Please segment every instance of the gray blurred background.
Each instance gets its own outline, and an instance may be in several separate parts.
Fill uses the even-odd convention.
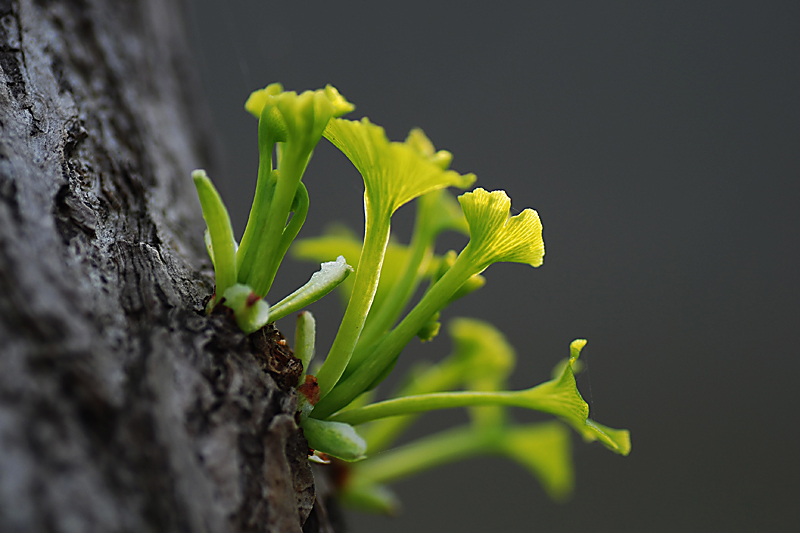
[[[391,139],[402,140],[412,126],[422,127],[438,147],[454,152],[454,170],[477,173],[477,187],[507,190],[517,211],[532,206],[542,215],[547,254],[541,269],[502,263],[487,270],[488,285],[445,313],[489,319],[504,331],[520,356],[512,386],[523,388],[545,380],[574,337],[590,339],[583,356],[589,367],[578,382],[598,422],[631,429],[634,450],[626,459],[575,439],[577,491],[566,505],[549,502],[536,481],[514,464],[491,457],[444,467],[394,485],[406,507],[399,519],[348,514],[353,532],[628,531],[800,531],[800,434],[794,392],[798,378],[798,176],[800,161],[800,2],[421,2],[284,2],[207,0],[188,3],[189,26],[222,154],[214,179],[231,209],[238,235],[246,221],[257,169],[256,121],[242,110],[249,92],[277,80],[293,91],[333,84],[358,108],[349,118],[367,117],[385,127]],[[362,232],[362,181],[347,160],[323,140],[305,177],[312,206],[302,236],[318,236],[327,222],[339,220]],[[287,260],[270,297],[278,299],[306,281],[315,266]],[[330,346],[341,310],[336,296],[312,308],[321,324],[320,350]],[[442,357],[450,348],[444,335],[428,346],[412,343],[402,357],[405,366],[419,356]],[[462,413],[426,417],[415,429],[416,435],[464,420]],[[404,208],[395,216],[396,237],[406,243],[414,209]],[[444,245],[460,248],[464,239],[450,235]],[[278,325],[291,335],[291,319]]]

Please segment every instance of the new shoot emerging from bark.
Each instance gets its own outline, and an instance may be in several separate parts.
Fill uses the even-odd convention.
[[[204,170],[192,173],[207,226],[206,244],[216,272],[216,290],[207,309],[222,305],[231,309],[241,330],[249,334],[274,321],[301,310],[338,287],[344,292],[346,308],[336,336],[315,376],[308,373],[316,352],[314,317],[306,310],[298,315],[294,349],[305,370],[299,382],[301,424],[311,447],[317,452],[352,463],[341,491],[344,501],[362,509],[391,513],[400,505],[386,483],[438,465],[481,454],[505,455],[536,475],[549,495],[559,501],[569,496],[573,483],[569,426],[587,441],[597,440],[613,452],[626,456],[630,450],[629,431],[609,428],[593,421],[575,380],[585,339],[572,341],[568,358],[557,364],[551,379],[525,390],[507,391],[507,380],[514,367],[516,355],[501,333],[486,321],[463,318],[452,319],[447,330],[454,341],[454,352],[439,362],[415,369],[400,388],[385,400],[372,402],[373,390],[385,379],[414,336],[426,342],[438,336],[441,315],[450,303],[482,287],[487,282],[481,274],[495,262],[514,262],[540,267],[545,253],[540,216],[530,208],[510,217],[511,200],[504,191],[478,188],[454,198],[447,188],[468,189],[476,177],[449,170],[453,155],[435,147],[420,129],[413,129],[404,142],[389,142],[383,129],[364,118],[357,122],[338,117],[355,109],[334,87],[296,94],[274,84],[252,94],[244,107],[259,120],[258,141],[260,161],[254,201],[241,244],[236,243],[227,210]],[[280,264],[298,234],[308,212],[309,195],[302,179],[316,144],[324,137],[344,153],[363,177],[365,218],[363,239],[343,232],[295,243],[294,256],[323,263],[307,284],[271,307],[264,301]],[[392,445],[413,420],[429,410],[468,408],[470,423],[392,449]],[[392,215],[400,206],[416,200],[417,212],[414,231],[408,247],[390,240]],[[438,235],[447,230],[467,234],[470,239],[460,253],[435,254]],[[514,424],[507,408],[525,408],[553,415],[558,420],[534,424]],[[422,282],[429,283],[421,298],[405,313]]]

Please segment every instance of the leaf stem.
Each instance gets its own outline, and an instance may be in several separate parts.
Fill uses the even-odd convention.
[[[375,403],[367,406],[346,410],[329,417],[329,420],[356,425],[382,418],[436,410],[463,407],[494,405],[501,405],[526,408],[548,413],[584,423],[588,416],[588,406],[576,392],[572,394],[561,392],[559,385],[562,379],[546,382],[532,388],[518,391],[471,391],[435,393],[403,397]],[[569,373],[570,378],[574,385],[574,377]]]
[[[379,402],[366,406],[343,411],[327,418],[332,421],[345,422],[352,425],[357,425],[383,418],[404,415],[419,413],[436,410],[483,405],[498,405],[515,406],[518,402],[514,392],[503,392],[463,391],[461,392],[444,392],[402,397]]]
[[[308,157],[303,154],[289,153],[284,153],[280,159],[278,171],[278,178],[268,211],[262,235],[258,237],[260,245],[255,252],[254,260],[246,282],[257,294],[264,296],[268,293],[282,257],[278,257],[278,252],[281,246],[282,235],[286,228],[288,218],[299,184],[308,161]],[[289,152],[290,148],[287,142],[284,152]]]
[[[265,231],[264,227],[271,203],[278,177],[273,168],[273,154],[275,143],[268,129],[268,122],[264,120],[259,120],[259,163],[256,189],[248,220],[237,255],[238,282],[246,284],[253,266],[258,247],[263,241],[261,236]]]
[[[463,379],[463,364],[459,361],[448,358],[440,363],[429,368],[419,375],[415,375],[393,397],[400,397],[453,390]],[[394,441],[418,416],[414,415],[404,415],[378,420],[365,427],[361,432],[368,444],[368,452],[372,454],[382,451],[390,446]]]
[[[441,432],[369,458],[354,466],[355,470],[353,477],[357,485],[369,485],[394,481],[431,468],[470,457],[494,451],[497,447],[497,439],[502,436],[502,431],[484,431],[470,425]]]
[[[393,287],[381,306],[375,310],[375,315],[368,320],[352,358],[344,375],[349,375],[353,369],[357,368],[369,354],[372,346],[382,335],[392,327],[417,288],[421,279],[433,256],[434,247],[432,245],[430,235],[424,234],[418,224],[411,241],[410,246],[412,252],[408,258],[405,268],[401,277]]]
[[[451,268],[431,288],[399,325],[386,335],[371,352],[369,357],[333,390],[317,404],[312,414],[315,418],[326,418],[348,404],[357,396],[369,388],[379,378],[386,368],[392,365],[402,350],[431,316],[441,308],[458,288],[476,271],[469,258],[469,243]]]
[[[361,257],[359,261],[349,303],[334,341],[324,363],[317,374],[322,399],[333,389],[347,366],[364,325],[377,289],[382,265],[390,233],[390,216],[385,214],[377,214],[368,209],[365,227],[365,234]]]
[[[301,229],[306,219],[309,207],[309,198],[307,190],[302,181],[298,182],[294,198],[290,209],[293,213],[291,219],[283,230],[274,263],[271,279],[274,279],[276,273],[278,268],[289,248]]]

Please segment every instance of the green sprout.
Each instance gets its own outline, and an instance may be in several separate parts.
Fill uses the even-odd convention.
[[[215,269],[216,285],[215,295],[209,303],[209,311],[221,303],[233,310],[238,326],[247,333],[252,333],[265,325],[299,309],[327,294],[353,270],[345,264],[337,262],[335,267],[323,265],[319,275],[268,312],[262,299],[269,291],[280,263],[302,227],[308,211],[309,201],[307,190],[301,180],[314,149],[329,121],[355,109],[333,87],[301,93],[285,92],[280,84],[273,84],[252,93],[245,105],[246,110],[258,118],[259,169],[254,201],[241,243],[237,246],[227,210],[211,181],[202,169],[192,173],[207,226],[206,244]],[[277,153],[277,166],[273,165],[273,153]]]
[[[244,107],[258,119],[259,168],[253,204],[240,246],[236,242],[227,210],[209,178],[202,169],[192,173],[207,227],[205,242],[215,270],[216,290],[208,305],[209,313],[221,304],[231,310],[240,329],[248,334],[298,311],[294,350],[304,369],[299,383],[299,421],[312,450],[350,463],[347,481],[339,489],[345,503],[367,510],[391,513],[400,508],[387,483],[438,465],[478,455],[499,455],[517,462],[537,477],[553,500],[568,498],[574,484],[569,427],[587,441],[597,441],[620,456],[630,453],[629,431],[609,428],[593,421],[575,382],[585,339],[572,341],[569,357],[556,365],[551,379],[524,390],[510,391],[507,385],[517,354],[497,329],[487,322],[466,318],[451,319],[447,329],[454,342],[454,352],[437,363],[416,366],[397,391],[384,400],[374,401],[376,387],[383,382],[414,338],[429,342],[438,335],[446,306],[486,284],[482,273],[495,262],[514,262],[540,267],[545,253],[540,216],[530,208],[510,217],[511,200],[502,190],[490,191],[478,188],[460,195],[457,201],[447,188],[467,189],[476,176],[451,171],[452,153],[437,149],[419,128],[412,130],[404,142],[389,142],[383,129],[364,118],[357,122],[338,117],[355,109],[334,87],[296,94],[275,83],[251,94]],[[364,185],[365,220],[363,238],[341,229],[324,236],[295,241],[309,210],[309,193],[302,179],[316,144],[324,137],[344,153],[361,175]],[[335,338],[313,376],[310,371],[317,350],[315,317],[303,309],[339,287],[346,308]],[[265,301],[279,266],[291,246],[295,257],[322,263],[306,284],[271,307]],[[393,445],[414,420],[430,410],[467,408],[471,422],[397,447]],[[418,212],[408,246],[392,239],[391,218],[398,208],[414,200]],[[462,252],[436,253],[437,238],[445,231],[457,231],[470,237]],[[509,411],[509,407],[534,410],[554,416],[557,420],[533,424],[515,424]],[[424,282],[428,284],[416,304],[411,302]]]

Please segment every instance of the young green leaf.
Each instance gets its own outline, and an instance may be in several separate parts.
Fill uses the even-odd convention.
[[[250,286],[259,294],[267,294],[283,256],[302,225],[307,209],[307,193],[303,204],[304,188],[300,181],[314,149],[330,119],[354,109],[333,87],[298,94],[291,91],[282,91],[280,84],[274,84],[253,93],[246,104],[246,109],[259,117],[259,149],[260,155],[259,176],[254,203],[237,258],[239,281]],[[272,169],[272,153],[276,143],[281,143],[277,169]],[[290,211],[295,213],[287,226]]]
[[[417,213],[414,230],[406,260],[402,265],[402,273],[392,286],[385,300],[373,302],[373,311],[369,317],[352,358],[344,375],[349,375],[353,369],[358,367],[367,355],[372,345],[395,324],[425,275],[429,272],[434,261],[434,249],[436,240],[439,234],[446,230],[453,230],[468,234],[468,226],[459,205],[451,194],[445,189],[438,189],[425,194],[417,199]],[[422,152],[428,157],[433,158],[433,146],[420,130],[413,130],[406,143],[413,139],[419,144],[423,144]],[[434,319],[421,329],[424,335],[419,335],[421,339],[430,340],[439,332]],[[382,274],[381,285],[385,283]]]
[[[303,372],[299,379],[299,383],[304,383],[304,378],[307,373],[315,354],[316,324],[314,317],[309,311],[303,311],[298,314],[296,322],[294,352],[295,356],[300,359],[303,367]]]
[[[586,442],[598,441],[608,449],[618,454],[625,456],[629,454],[631,449],[630,434],[628,430],[621,430],[608,427],[598,423],[588,418],[584,425],[572,424],[575,429],[581,434]]]
[[[323,262],[319,271],[314,273],[306,284],[270,308],[270,320],[274,322],[311,304],[329,293],[341,283],[353,272],[353,268],[347,264],[343,256],[339,256],[336,261]]]
[[[329,421],[322,421],[306,417],[300,424],[310,447],[315,450],[319,451],[346,461],[357,461],[365,458],[366,443],[349,424]]]
[[[268,101],[271,101],[271,98],[283,92],[283,86],[279,83],[273,83],[262,89],[252,92],[245,104],[245,109],[255,117],[255,118],[260,119],[262,112]]]
[[[221,198],[204,170],[199,169],[192,172],[192,176],[200,201],[204,218],[207,225],[207,247],[215,268],[216,294],[218,299],[228,288],[236,283],[237,275],[235,256],[237,247],[228,213]]]
[[[262,328],[270,322],[269,309],[269,305],[246,285],[240,284],[235,284],[228,288],[223,294],[224,299],[223,304],[234,312],[234,316],[238,326],[246,334],[250,334]]]
[[[257,118],[261,117],[263,109],[270,99],[283,93],[283,86],[279,83],[273,83],[262,89],[253,92],[246,102],[245,107],[247,111]],[[346,100],[339,92],[336,88],[328,84],[324,89],[314,92],[317,93],[322,92],[333,106],[333,117],[339,117],[353,111],[356,107]]]
[[[473,174],[461,175],[455,172],[442,169],[441,165],[422,154],[415,146],[405,143],[389,142],[382,127],[373,124],[365,117],[360,122],[341,119],[334,119],[330,121],[324,133],[325,137],[344,153],[364,177],[366,210],[374,209],[389,217],[398,208],[409,201],[430,191],[451,186],[466,188],[474,182],[475,178]]]
[[[462,254],[469,251],[469,260],[485,268],[496,262],[509,262],[526,263],[538,268],[542,263],[545,251],[542,236],[542,226],[537,213],[531,209],[525,209],[519,214],[509,218],[511,201],[504,191],[497,190],[490,193],[480,187],[471,192],[461,195],[459,199],[470,229],[470,242]]]

